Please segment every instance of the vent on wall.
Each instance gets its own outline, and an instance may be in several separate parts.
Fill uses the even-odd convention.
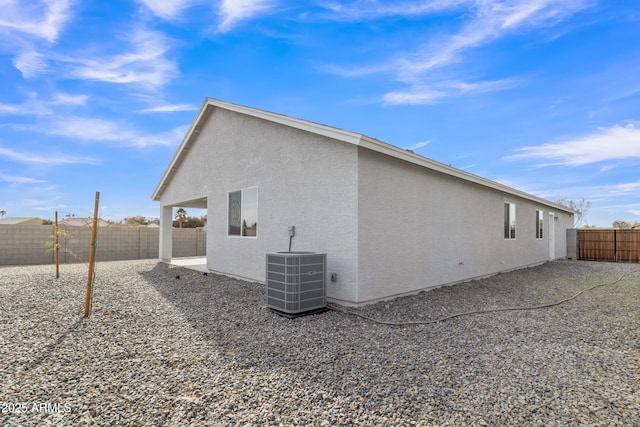
[[[267,307],[281,313],[288,315],[301,315],[326,309],[326,254],[310,252],[279,252],[266,254],[266,289]]]

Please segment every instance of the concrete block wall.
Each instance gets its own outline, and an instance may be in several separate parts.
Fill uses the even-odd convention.
[[[172,233],[173,257],[206,256],[206,234],[203,229],[199,228],[193,229],[180,229],[174,228]]]
[[[138,246],[139,254],[139,258],[142,259],[159,258],[159,228],[147,228],[139,227],[139,248]]]
[[[47,249],[52,247],[53,239],[53,227],[38,225],[0,225],[0,265],[46,264],[54,262],[54,256],[53,251],[47,252]]]
[[[59,243],[60,247],[59,252],[60,263],[88,262],[89,258],[89,251],[91,239],[91,229],[88,227],[60,227],[59,232]],[[50,226],[50,236],[53,236],[53,226]],[[102,241],[98,241],[97,247],[100,247]],[[98,235],[102,238],[101,228]]]
[[[0,265],[26,265],[55,263],[53,248],[54,240],[54,225],[0,225]],[[135,227],[99,227],[97,236],[96,261],[103,261],[143,259],[153,259],[159,257],[159,228]],[[91,227],[59,227],[59,263],[88,262],[91,237]],[[173,257],[206,256],[206,234],[204,229],[177,229],[173,230]]]

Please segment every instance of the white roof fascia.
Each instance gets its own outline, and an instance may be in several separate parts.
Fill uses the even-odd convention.
[[[200,123],[206,116],[209,106],[216,107],[306,131],[312,133],[359,146],[427,168],[441,173],[497,190],[563,211],[570,213],[574,213],[571,209],[513,188],[446,165],[389,144],[361,134],[284,115],[209,98],[206,98],[201,108],[179,147],[170,164],[153,194],[152,200],[159,201],[162,192],[177,169],[184,152],[188,150],[190,145],[199,132]]]
[[[483,186],[507,193],[508,194],[526,199],[552,208],[570,213],[574,213],[571,209],[505,185],[464,171],[416,154],[409,150],[402,149],[375,139],[363,136],[359,145],[386,155],[400,159],[435,171]]]
[[[357,145],[362,136],[361,134],[309,121],[267,111],[225,102],[208,98],[208,104],[220,107],[232,111],[266,120],[302,130],[334,139],[350,143]]]
[[[192,138],[200,132],[199,125],[206,112],[209,99],[205,99],[199,111],[187,132],[164,174],[152,196],[152,200],[159,201],[162,192],[169,182],[178,167],[178,164],[181,159],[183,152],[187,151]]]
[[[206,116],[209,106],[216,107],[280,124],[356,145],[358,145],[362,135],[352,132],[292,117],[218,100],[210,98],[206,98],[201,108],[171,161],[160,182],[156,188],[152,196],[152,200],[159,201],[162,192],[167,185],[177,169],[184,152],[188,150],[192,140],[200,131],[199,127],[200,123]]]

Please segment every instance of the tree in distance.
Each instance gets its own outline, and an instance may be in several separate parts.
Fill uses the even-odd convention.
[[[578,228],[582,226],[583,221],[584,221],[591,206],[591,203],[583,197],[576,202],[576,201],[570,199],[564,198],[557,200],[556,199],[556,203],[563,206],[568,208],[574,211],[574,228]]]

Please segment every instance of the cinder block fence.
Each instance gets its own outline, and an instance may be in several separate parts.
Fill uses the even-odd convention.
[[[54,263],[54,225],[0,225],[0,265],[22,265]],[[96,261],[105,261],[159,258],[159,228],[139,227],[98,227]],[[59,227],[59,259],[61,263],[88,262],[91,237],[91,227]],[[175,228],[173,232],[173,257],[206,256],[206,236],[203,228]]]

